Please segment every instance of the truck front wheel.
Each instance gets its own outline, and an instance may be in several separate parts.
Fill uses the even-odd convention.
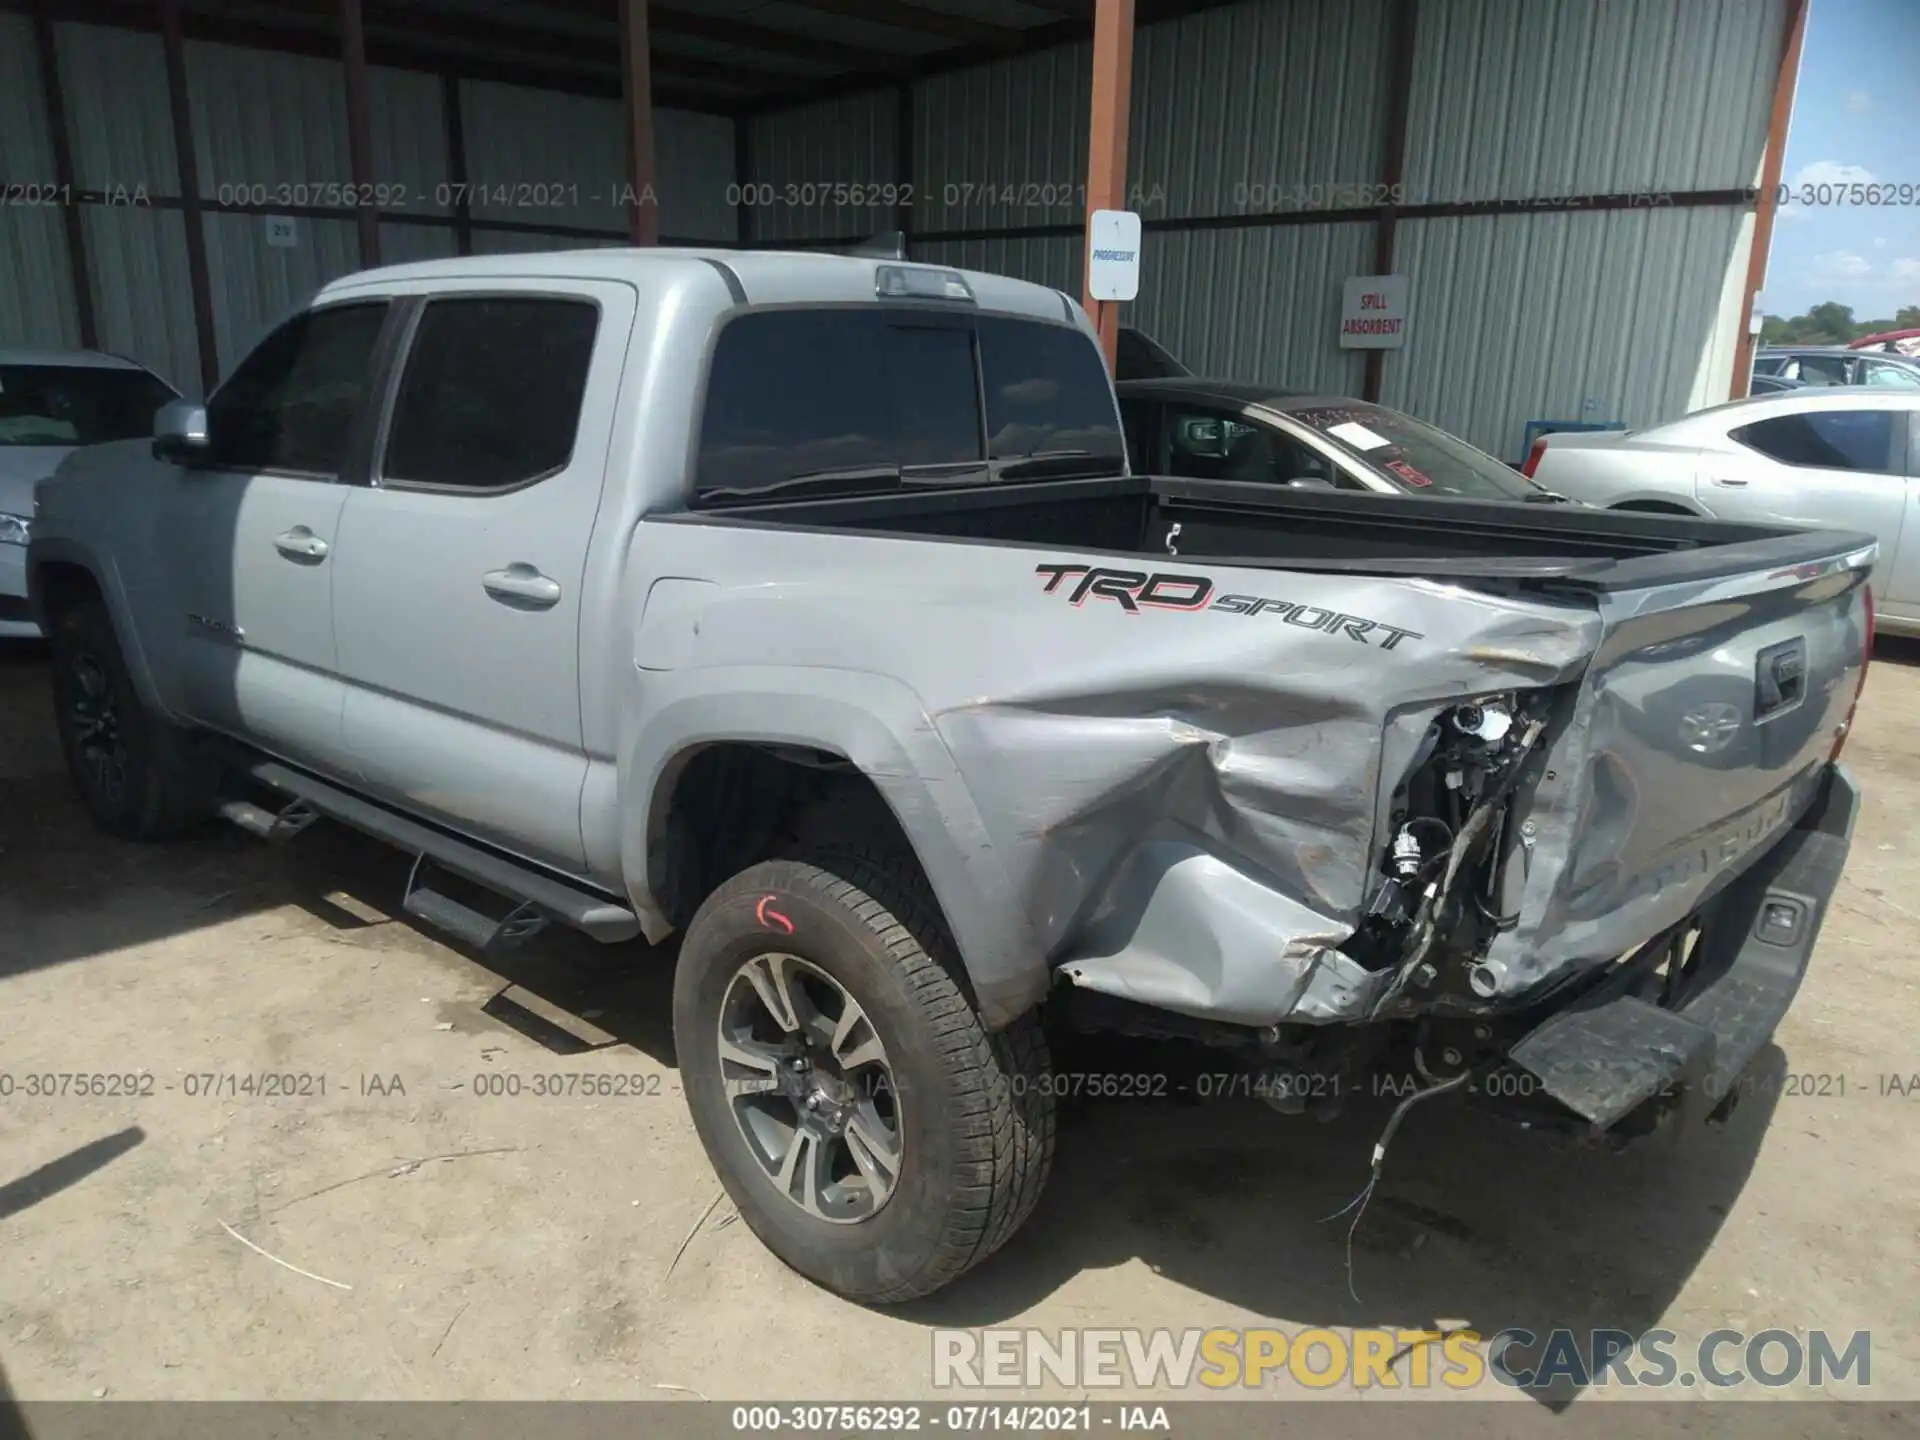
[[[144,705],[127,671],[109,612],[101,601],[86,601],[62,612],[52,623],[49,634],[58,732],[68,770],[87,812],[102,829],[124,840],[159,840],[179,832],[206,818],[212,806],[207,767],[192,753],[190,736]]]
[[[865,1303],[897,1303],[933,1292],[984,1259],[1017,1229],[1038,1199],[1051,1159],[1055,1123],[1044,1036],[1031,1015],[995,1035],[984,1030],[960,982],[953,949],[930,892],[912,858],[850,848],[757,864],[728,880],[703,903],[686,932],[675,979],[675,1045],[692,1115],[706,1151],[743,1219],[782,1261],[832,1291]]]

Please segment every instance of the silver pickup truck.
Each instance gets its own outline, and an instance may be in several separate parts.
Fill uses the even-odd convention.
[[[40,487],[28,564],[33,605],[52,641],[59,729],[79,795],[114,835],[153,839],[217,813],[275,840],[328,815],[416,855],[404,908],[484,951],[558,921],[609,943],[678,936],[673,1025],[692,1118],[738,1210],[779,1257],[840,1294],[883,1303],[930,1293],[1001,1245],[1034,1206],[1054,1148],[1048,1032],[1061,1025],[1191,1041],[1284,1109],[1318,1109],[1374,1066],[1408,1065],[1427,1096],[1466,1085],[1583,1130],[1617,1135],[1710,1109],[1773,1031],[1797,988],[1849,843],[1856,795],[1837,759],[1867,666],[1873,545],[1864,536],[1586,511],[1129,475],[1114,396],[1084,314],[1060,292],[989,275],[835,255],[604,250],[435,262],[351,275],[262,341],[206,405],[163,410],[154,439],[83,450]]]

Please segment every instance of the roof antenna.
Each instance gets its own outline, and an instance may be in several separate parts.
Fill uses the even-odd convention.
[[[851,256],[902,261],[907,260],[905,232],[897,229],[878,232],[863,241],[857,243],[843,253]]]

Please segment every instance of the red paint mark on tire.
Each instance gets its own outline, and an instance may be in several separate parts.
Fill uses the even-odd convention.
[[[769,894],[761,898],[757,903],[755,912],[756,918],[763,928],[770,930],[778,929],[789,935],[793,934],[795,928],[791,920],[778,910],[769,908],[772,901],[776,899],[775,895]]]

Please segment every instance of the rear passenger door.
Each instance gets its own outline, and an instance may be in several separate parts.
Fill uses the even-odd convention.
[[[350,493],[340,523],[333,609],[340,668],[346,687],[343,731],[359,775],[370,793],[552,867],[584,869],[579,806],[586,766],[581,721],[578,636],[586,555],[602,489],[621,373],[636,306],[632,288],[608,282],[520,282],[482,293],[431,293],[413,313],[367,484]]]

